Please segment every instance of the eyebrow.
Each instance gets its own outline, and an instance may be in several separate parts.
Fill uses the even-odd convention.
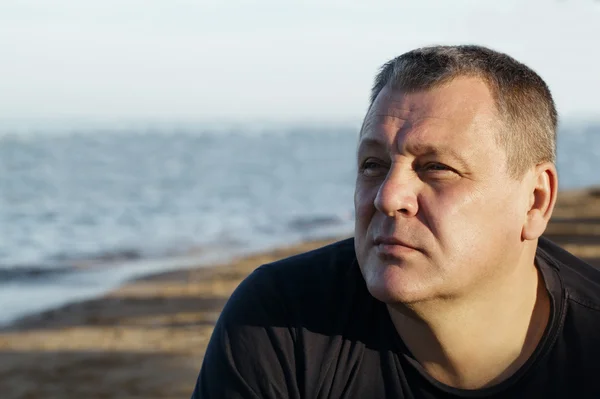
[[[429,144],[415,144],[411,145],[410,144],[407,152],[415,156],[437,155],[451,158],[458,162],[463,168],[467,168],[468,164],[462,156],[452,148],[445,146],[436,146]],[[360,154],[365,151],[371,149],[386,149],[388,144],[379,139],[371,137],[362,137],[357,150],[357,154]]]
[[[364,136],[360,138],[359,144],[357,150],[358,154],[365,150],[373,148],[385,148],[387,145],[382,141],[381,140],[370,137],[366,137],[366,139]]]

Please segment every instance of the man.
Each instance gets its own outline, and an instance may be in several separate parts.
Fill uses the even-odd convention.
[[[557,173],[554,165],[557,117],[551,94],[543,80],[529,68],[506,55],[478,46],[438,46],[410,51],[384,65],[376,80],[358,143],[355,198],[356,220],[354,238],[258,268],[239,286],[224,309],[211,338],[193,398],[541,398],[600,397],[600,272],[541,237],[551,216],[557,196]]]

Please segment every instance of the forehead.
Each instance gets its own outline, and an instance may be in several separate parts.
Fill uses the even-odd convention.
[[[486,84],[478,78],[458,78],[442,86],[425,91],[409,92],[384,88],[376,98],[366,117],[361,134],[361,140],[375,138],[388,144],[398,140],[410,144],[430,145],[438,143],[473,146],[474,142],[480,143],[496,139],[493,135],[499,124],[495,102]]]

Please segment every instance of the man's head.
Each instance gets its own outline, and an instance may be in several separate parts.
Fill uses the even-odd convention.
[[[369,108],[362,127],[358,152],[358,170],[355,196],[356,218],[355,245],[360,266],[371,293],[384,302],[416,302],[430,299],[457,297],[517,273],[520,265],[531,261],[539,235],[544,231],[554,205],[557,181],[555,168],[556,110],[548,88],[540,77],[524,65],[507,56],[482,47],[458,46],[424,48],[407,53],[385,64],[375,80]]]
[[[495,102],[499,118],[503,125],[497,132],[497,140],[507,153],[509,171],[514,177],[518,177],[533,164],[547,161],[554,162],[556,155],[556,142],[557,112],[549,89],[543,80],[531,69],[507,55],[479,46],[438,46],[419,49],[408,52],[384,64],[376,78],[371,94],[371,106],[384,87],[411,92],[426,90],[443,85],[459,77],[476,77],[486,83]]]

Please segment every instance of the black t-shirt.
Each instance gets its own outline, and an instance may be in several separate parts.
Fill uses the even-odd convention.
[[[370,295],[360,272],[355,256],[353,239],[344,240],[322,248],[260,267],[242,282],[225,306],[210,341],[192,398],[498,398],[600,398],[600,272],[542,237],[539,242],[536,263],[544,278],[551,300],[551,316],[544,335],[530,359],[511,377],[496,386],[477,390],[465,390],[449,387],[429,377],[403,344],[393,325],[385,305]]]

